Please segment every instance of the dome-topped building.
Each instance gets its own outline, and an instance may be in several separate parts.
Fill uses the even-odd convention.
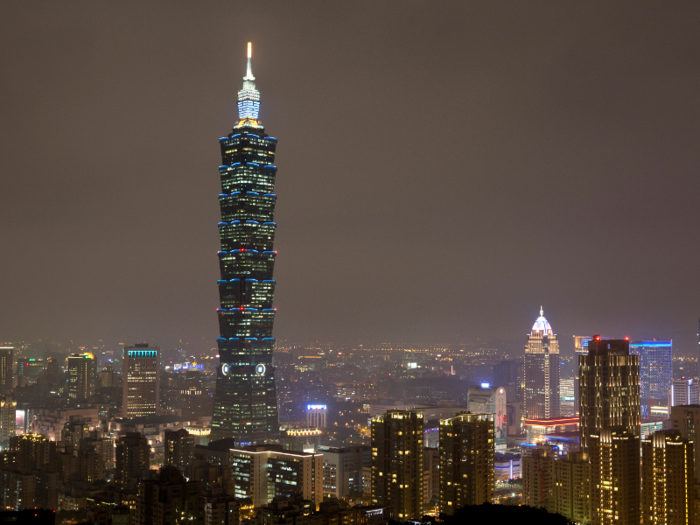
[[[543,314],[543,308],[541,307],[540,311],[540,315],[537,319],[532,328],[532,333],[537,332],[541,332],[546,335],[552,335],[552,330],[551,326]]]
[[[529,335],[524,357],[524,378],[525,386],[524,391],[525,417],[530,419],[551,418],[558,417],[560,410],[560,397],[559,354],[558,342],[550,324],[544,316],[542,306],[539,316],[536,320]]]

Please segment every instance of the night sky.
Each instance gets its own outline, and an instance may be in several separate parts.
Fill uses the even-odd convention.
[[[217,335],[219,138],[229,133],[237,118],[236,97],[245,73],[246,42],[253,41],[253,70],[261,97],[261,118],[268,134],[278,138],[277,279],[275,335],[279,341],[394,342],[439,343],[510,341],[523,344],[541,306],[566,348],[572,346],[571,334],[669,338],[684,352],[695,351],[700,301],[700,5],[696,2],[224,2],[4,2],[0,7],[0,240],[0,339],[98,339],[175,345],[180,340],[213,342]]]

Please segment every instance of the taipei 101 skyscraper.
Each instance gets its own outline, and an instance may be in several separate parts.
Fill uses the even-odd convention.
[[[272,333],[275,310],[272,306],[275,286],[273,271],[276,253],[272,248],[276,226],[274,221],[276,168],[274,164],[277,139],[266,135],[258,118],[260,94],[256,89],[251,67],[251,43],[248,47],[247,75],[243,78],[243,87],[238,93],[239,119],[231,134],[220,139],[222,162],[219,168],[222,192],[219,196],[221,215],[219,226],[221,249],[218,253],[221,278],[218,282],[220,305],[218,312],[220,331],[218,342],[220,361],[218,369],[211,439],[233,438],[238,445],[278,443],[279,437],[278,413],[272,357],[274,345]]]

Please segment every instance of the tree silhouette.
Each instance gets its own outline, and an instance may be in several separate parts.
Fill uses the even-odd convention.
[[[460,508],[451,516],[441,516],[441,523],[447,525],[463,525],[477,523],[535,523],[539,525],[574,525],[569,519],[559,514],[549,513],[545,509],[526,506],[509,506],[486,503],[481,505],[467,506]]]

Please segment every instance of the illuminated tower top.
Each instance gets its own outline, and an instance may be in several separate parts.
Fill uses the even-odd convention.
[[[543,309],[541,306],[540,314],[532,328],[532,333],[539,332],[543,335],[551,335],[553,334],[551,326],[543,315]]]
[[[238,93],[238,101],[239,121],[235,128],[240,128],[245,126],[258,128],[262,127],[258,119],[260,103],[260,94],[255,85],[255,78],[252,73],[252,43],[249,42],[247,52],[247,72],[245,77],[243,77],[243,87]]]

